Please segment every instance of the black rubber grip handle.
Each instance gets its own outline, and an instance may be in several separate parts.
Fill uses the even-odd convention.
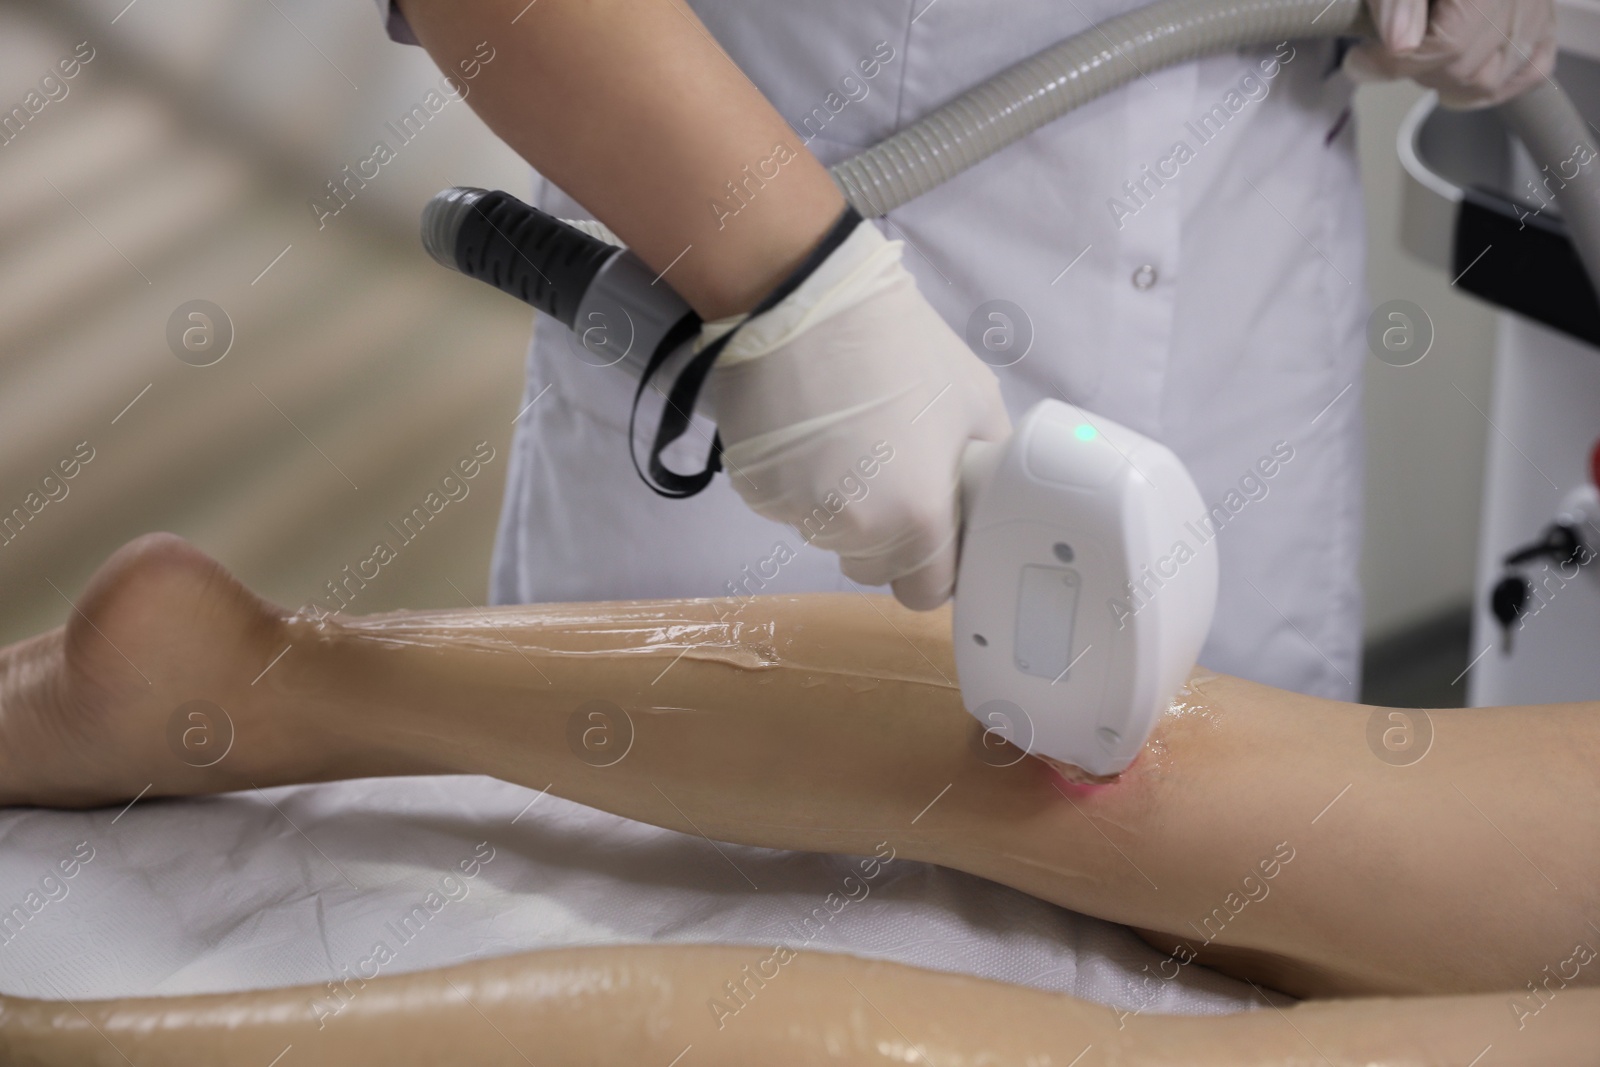
[[[454,251],[456,269],[527,303],[572,328],[581,299],[603,264],[620,251],[617,247],[589,235],[502,191],[491,191],[464,204]]]

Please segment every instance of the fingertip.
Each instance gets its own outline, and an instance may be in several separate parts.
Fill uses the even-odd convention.
[[[1428,0],[1411,0],[1395,5],[1390,11],[1381,32],[1385,44],[1392,53],[1402,56],[1415,51],[1420,47],[1426,35],[1428,23]]]
[[[891,588],[897,600],[908,609],[919,611],[935,610],[951,598],[954,588],[954,571],[953,560],[941,558],[911,574],[891,582]]]

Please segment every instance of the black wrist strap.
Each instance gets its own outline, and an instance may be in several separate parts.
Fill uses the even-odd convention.
[[[703,322],[694,314],[686,316],[663,338],[641,375],[630,413],[628,442],[630,457],[642,480],[659,495],[671,498],[688,498],[702,492],[722,467],[722,440],[716,433],[704,468],[694,474],[684,475],[667,468],[661,458],[662,452],[687,431],[696,401],[717,359],[744,323],[707,346],[687,363],[666,392],[666,405],[655,433],[646,467],[641,467],[634,445],[635,426],[642,395],[669,356],[698,332]],[[837,221],[796,270],[755,307],[744,322],[767,311],[792,294],[851,235],[864,219],[854,207],[848,205]]]

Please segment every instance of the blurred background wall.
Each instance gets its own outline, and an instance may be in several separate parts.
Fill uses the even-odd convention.
[[[307,204],[348,166],[370,157],[373,143],[441,81],[422,51],[389,44],[368,0],[252,0],[213,5],[171,0],[6,0],[0,3],[0,107],[9,110],[85,43],[93,56],[0,152],[0,511],[19,505],[47,472],[86,441],[95,458],[0,551],[0,641],[56,625],[94,566],[127,538],[152,528],[177,531],[227,563],[253,588],[282,603],[299,606],[360,559],[480,441],[497,456],[350,604],[353,611],[482,603],[530,315],[507,299],[436,267],[414,236],[421,203],[446,184],[525,189],[526,169],[458,100],[448,103],[337,215],[319,220]],[[1399,172],[1392,147],[1400,118],[1420,91],[1401,85],[1362,88],[1357,104],[1370,205],[1370,286],[1376,302],[1402,296],[1433,310],[1439,337],[1431,356],[1410,369],[1369,362],[1369,498],[1365,571],[1369,636],[1379,650],[1421,631],[1448,636],[1470,597],[1485,424],[1472,405],[1487,409],[1492,315],[1404,257],[1395,239]],[[167,333],[175,311],[195,300],[210,301],[232,322],[232,346],[218,363],[199,367],[176,358]]]
[[[154,528],[176,531],[225,561],[252,587],[282,603],[299,606],[393,535],[385,527],[410,512],[479,441],[497,455],[351,603],[351,611],[481,602],[531,312],[430,262],[416,241],[417,210],[430,194],[452,183],[525,188],[526,168],[458,101],[447,103],[337,215],[318,220],[308,203],[381,140],[399,143],[385,128],[439,86],[440,74],[421,50],[389,44],[371,3],[268,0],[211,5],[175,0],[9,0],[0,7],[0,104],[8,111],[53,70],[64,87],[0,151],[0,507],[8,513],[83,441],[95,457],[0,552],[0,640],[56,625],[97,562],[129,537]],[[232,348],[210,367],[181,362],[169,342],[169,319],[191,300],[211,301],[232,322]],[[92,53],[73,79],[60,79],[56,63]]]

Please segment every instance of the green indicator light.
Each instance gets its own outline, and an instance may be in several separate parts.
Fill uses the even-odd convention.
[[[1087,424],[1080,424],[1074,431],[1076,438],[1081,441],[1088,441],[1092,440],[1096,437],[1097,433],[1096,429],[1092,426]]]

